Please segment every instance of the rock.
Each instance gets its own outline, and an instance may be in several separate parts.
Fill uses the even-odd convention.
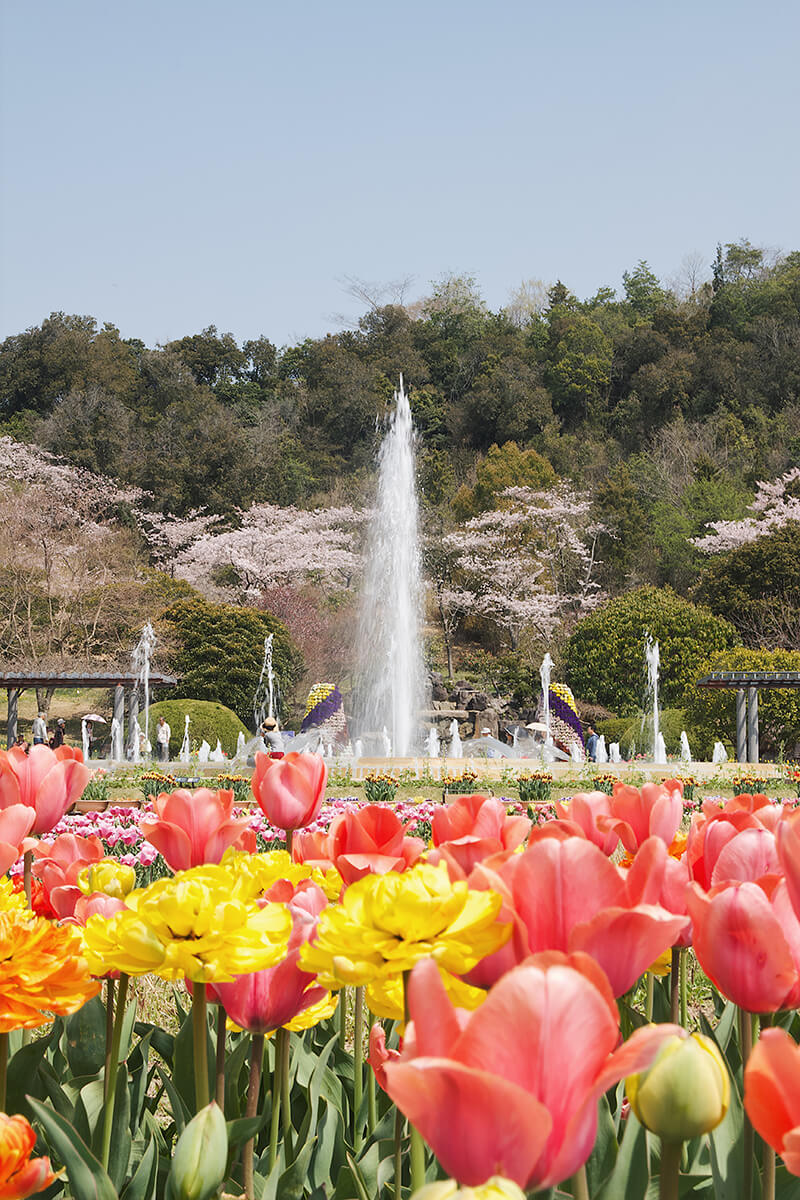
[[[490,736],[497,738],[499,734],[499,725],[497,712],[492,708],[487,707],[482,710],[476,710],[474,713],[474,732],[473,736],[478,737],[482,736],[484,730],[488,728],[490,732]]]
[[[446,703],[449,701],[449,693],[442,683],[438,682],[433,682],[431,689],[431,697],[433,702]]]

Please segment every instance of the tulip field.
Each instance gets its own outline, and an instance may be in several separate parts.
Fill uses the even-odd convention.
[[[39,746],[0,753],[0,1200],[38,1196],[84,1200],[201,1200],[217,1196],[265,1200],[444,1200],[463,1194],[473,1200],[711,1198],[722,1200],[800,1200],[800,819],[795,803],[747,793],[685,809],[680,781],[579,794],[539,809],[481,794],[412,806],[325,800],[326,766],[318,755],[257,756],[252,782],[253,809],[234,804],[234,791],[175,788],[140,810],[122,805],[91,814],[71,811],[92,777],[79,752]]]

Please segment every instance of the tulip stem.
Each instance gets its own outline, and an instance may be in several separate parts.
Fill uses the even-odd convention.
[[[196,1108],[198,1113],[209,1104],[208,1054],[207,998],[205,982],[193,982],[192,997],[192,1021]]]
[[[679,947],[673,946],[671,952],[670,985],[670,1021],[675,1024],[679,1023],[680,1011],[680,959],[681,951]]]
[[[23,880],[24,892],[28,909],[32,909],[32,869],[33,853],[30,849],[24,852],[23,861]]]
[[[743,1116],[743,1167],[742,1200],[752,1200],[753,1189],[754,1129],[745,1109]],[[753,1034],[753,1027],[750,1013],[739,1008],[740,1045],[743,1073],[745,1069],[752,1050]]]
[[[284,1027],[277,1031],[276,1044],[276,1053],[280,1053],[281,1061],[281,1108],[282,1128],[286,1150],[286,1163],[293,1159],[293,1132],[291,1120],[290,1091],[290,1031]]]
[[[687,984],[687,958],[688,950],[685,948],[681,948],[680,953],[680,1023],[682,1027],[688,1028]]]
[[[646,979],[646,991],[645,1016],[648,1023],[652,1021],[653,1013],[655,977],[651,972],[647,972]]]
[[[346,987],[341,987],[340,992],[338,1011],[339,1019],[339,1045],[341,1049],[345,1049],[346,1041],[347,1001],[347,991]]]
[[[286,850],[291,858],[292,854],[293,838],[293,830],[289,829],[285,831],[286,835]]]
[[[281,1082],[282,1056],[276,1040],[271,1096],[271,1115],[269,1153],[269,1172],[274,1167],[277,1157],[277,1149],[281,1110],[281,1097],[282,1087]]]
[[[216,1078],[215,1099],[224,1116],[225,1106],[225,1067],[226,1045],[226,1029],[227,1015],[222,1003],[218,1004],[216,1035],[215,1072]]]
[[[585,1164],[572,1176],[571,1185],[572,1195],[575,1200],[590,1200]]]
[[[775,1185],[776,1157],[774,1149],[764,1142],[763,1153],[762,1198],[762,1200],[775,1200]]]
[[[403,1155],[403,1115],[400,1110],[396,1108],[394,1127],[394,1200],[402,1200],[402,1177]]]
[[[0,1034],[0,1112],[5,1112],[8,1056],[9,1034],[5,1032]]]
[[[369,1069],[367,1077],[368,1099],[368,1130],[370,1135],[374,1132],[377,1122],[376,1080],[373,1070]]]
[[[359,1117],[363,1094],[363,1012],[364,990],[363,986],[356,986],[355,991],[354,1016],[354,1035],[353,1058],[354,1086],[354,1110],[353,1145],[356,1152],[360,1151],[362,1142],[360,1121]]]
[[[119,987],[117,993],[109,1065],[108,1078],[106,1082],[106,1102],[104,1106],[101,1152],[101,1163],[104,1168],[108,1167],[115,1101],[116,1084],[118,1072],[122,1031],[124,1023],[129,976],[121,971],[119,978]]]
[[[423,1187],[425,1182],[425,1144],[419,1131],[409,1121],[410,1137],[411,1191],[412,1195],[419,1189]]]
[[[115,981],[109,977],[106,981],[106,1038],[104,1084],[104,1102],[108,1100],[108,1089],[114,1027],[114,1009]]]
[[[265,1038],[264,1034],[254,1034],[252,1038],[250,1064],[245,1114],[246,1119],[255,1116],[258,1106]],[[245,1142],[243,1150],[243,1185],[247,1200],[254,1200],[254,1159],[255,1137],[251,1137]],[[225,1011],[220,1004],[220,1013]]]
[[[678,1200],[679,1192],[679,1175],[683,1146],[683,1142],[668,1142],[662,1139],[661,1144],[661,1152],[659,1182],[659,1194],[660,1200]]]

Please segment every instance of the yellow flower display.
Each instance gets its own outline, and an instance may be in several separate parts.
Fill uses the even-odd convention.
[[[253,882],[243,881],[237,891],[235,874],[222,866],[207,865],[182,872],[130,893],[126,898],[127,908],[110,918],[91,916],[84,931],[86,953],[92,973],[103,975],[114,969],[130,974],[154,973],[172,982],[182,978],[195,982],[221,982],[275,965],[285,956],[293,923],[287,905],[270,903],[259,905],[251,896]]]
[[[19,1028],[34,1028],[47,1022],[51,1015],[67,1015],[74,1012],[99,991],[99,983],[91,978],[88,965],[83,953],[80,933],[75,926],[59,926],[24,910],[10,909],[0,912],[0,1034]]]
[[[124,900],[135,887],[136,877],[135,869],[122,863],[119,859],[109,857],[84,868],[78,876],[78,886],[85,895],[101,893],[118,900]]]
[[[0,913],[7,912],[11,910],[18,911],[26,909],[26,900],[24,892],[16,890],[13,886],[11,881],[6,875],[0,878]]]
[[[262,896],[277,882],[285,880],[294,885],[313,876],[312,868],[302,863],[294,863],[289,853],[284,849],[252,854],[229,847],[225,852],[219,865],[230,872],[233,878],[235,894],[238,898],[250,900]]]
[[[509,938],[512,926],[496,922],[502,901],[495,892],[470,890],[465,881],[451,883],[445,864],[435,866],[425,863],[402,873],[366,876],[347,887],[340,904],[328,908],[320,915],[316,940],[301,947],[300,966],[317,974],[319,985],[332,989],[348,985],[371,985],[382,1015],[402,1017],[402,990],[387,988],[387,983],[409,971],[421,958],[432,957],[443,971],[459,976],[471,970],[481,959],[500,948]]]

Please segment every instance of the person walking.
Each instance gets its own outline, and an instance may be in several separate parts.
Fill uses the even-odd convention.
[[[64,718],[58,718],[55,727],[52,738],[50,741],[51,748],[56,749],[59,747],[64,745],[64,738],[65,722]]]
[[[158,719],[156,732],[157,752],[158,760],[164,762],[169,761],[169,743],[171,734],[171,730],[164,716],[160,715]]]
[[[34,719],[32,723],[32,741],[34,745],[43,744],[47,742],[47,734],[46,717],[44,712],[40,711]]]
[[[595,730],[590,724],[587,728],[586,753],[588,761],[592,762],[596,761],[597,746],[599,740]]]

